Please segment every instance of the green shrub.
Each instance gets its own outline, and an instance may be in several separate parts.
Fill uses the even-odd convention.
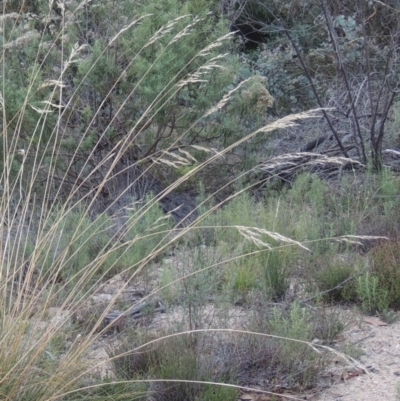
[[[295,252],[288,248],[275,250],[252,255],[245,258],[240,258],[235,262],[226,271],[226,276],[231,284],[231,291],[233,291],[233,299],[243,299],[254,290],[258,291],[260,290],[265,292],[265,296],[269,299],[277,302],[283,300],[290,285],[289,278],[293,261],[292,257]]]
[[[360,300],[362,309],[365,313],[372,314],[386,310],[389,306],[390,300],[388,291],[380,286],[378,277],[371,274],[372,273],[367,272],[362,276],[358,277],[356,290],[357,290],[358,297]]]

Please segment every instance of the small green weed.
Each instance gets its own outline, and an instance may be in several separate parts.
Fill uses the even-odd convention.
[[[388,308],[390,300],[388,291],[380,286],[379,279],[378,277],[372,275],[367,271],[366,274],[358,278],[356,290],[359,298],[361,302],[362,309],[365,313],[370,314],[374,314],[382,311]]]
[[[289,280],[290,267],[289,265],[290,261],[288,257],[288,252],[282,251],[270,251],[267,255],[267,263],[265,267],[265,275],[267,296],[274,301],[283,300],[290,285]]]
[[[346,355],[357,360],[361,360],[360,359],[364,354],[365,356],[365,352],[360,344],[354,343],[348,343],[341,347],[341,351]]]
[[[259,278],[261,274],[261,269],[256,269],[256,265],[255,267],[253,263],[253,270],[251,267],[252,263],[248,263],[248,264],[240,266],[234,273],[233,278],[234,276],[232,289],[236,296],[244,296],[253,289],[260,286],[260,280]],[[232,270],[230,273],[232,274]]]

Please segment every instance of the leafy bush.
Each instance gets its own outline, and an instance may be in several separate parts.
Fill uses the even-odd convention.
[[[388,291],[380,286],[379,279],[378,277],[366,272],[366,274],[358,278],[357,283],[357,293],[362,305],[361,305],[364,312],[370,314],[374,314],[386,310],[389,306],[390,300]]]

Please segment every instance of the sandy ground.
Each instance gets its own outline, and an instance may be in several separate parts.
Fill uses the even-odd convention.
[[[378,319],[365,317],[363,323],[351,325],[344,335],[344,342],[352,343],[361,348],[364,353],[360,360],[366,369],[367,373],[338,361],[329,371],[332,383],[330,387],[319,394],[316,398],[319,401],[385,401],[400,400],[396,389],[400,387],[400,321],[384,326],[379,325],[384,323]]]

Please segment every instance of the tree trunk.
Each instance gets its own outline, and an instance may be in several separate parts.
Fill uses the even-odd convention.
[[[371,156],[372,168],[374,172],[381,172],[382,170],[383,165],[382,158],[382,141],[383,140],[379,139],[373,144],[372,143]]]

